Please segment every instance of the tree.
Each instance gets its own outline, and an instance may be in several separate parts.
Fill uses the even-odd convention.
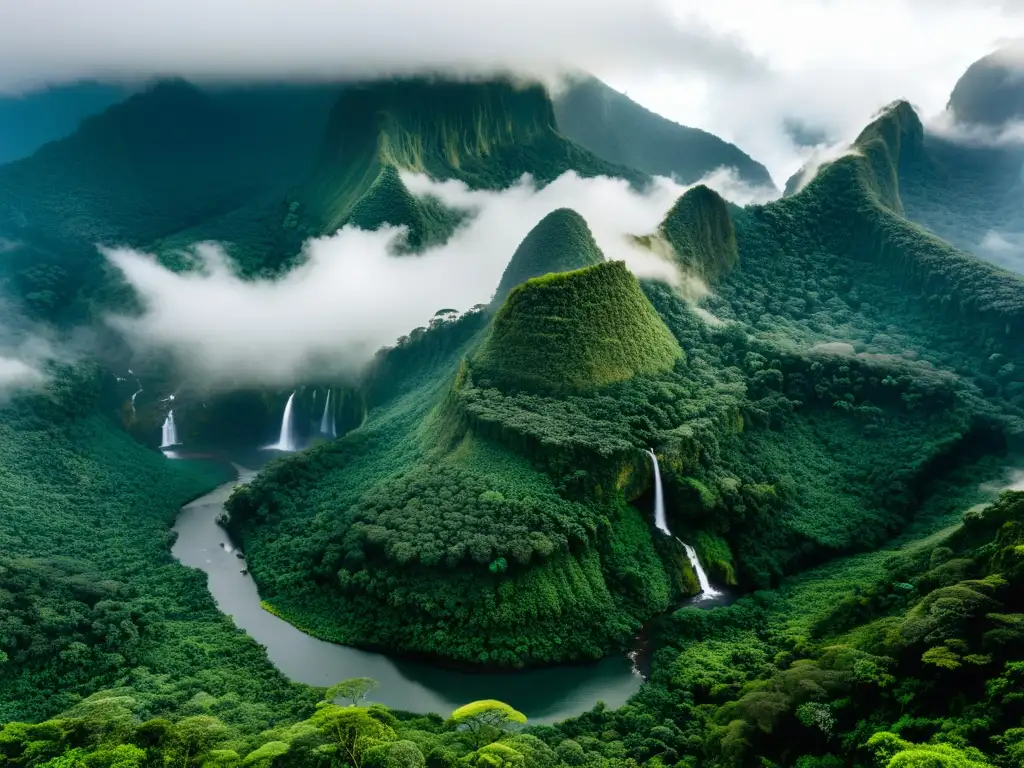
[[[354,768],[361,768],[369,750],[380,743],[393,741],[397,738],[394,730],[371,715],[367,709],[332,705],[321,705],[311,719],[324,736],[329,739],[339,758]]]
[[[350,706],[358,705],[370,692],[378,687],[379,683],[374,679],[367,677],[360,677],[342,681],[327,689],[324,695],[326,701],[333,701],[340,698],[349,701]]]
[[[286,754],[289,750],[289,745],[281,741],[270,741],[247,755],[243,763],[244,766],[254,766],[254,768],[268,768],[276,758]]]
[[[457,728],[464,729],[470,733],[474,748],[478,750],[483,743],[488,743],[496,739],[500,731],[506,729],[514,724],[525,724],[527,720],[525,715],[507,704],[496,700],[479,700],[460,707],[452,713],[451,720]]]

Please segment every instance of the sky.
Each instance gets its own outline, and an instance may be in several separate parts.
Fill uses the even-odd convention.
[[[879,107],[897,98],[909,99],[927,116],[941,111],[957,78],[973,62],[1006,40],[1024,37],[1024,0],[563,0],[348,0],[89,0],[0,0],[0,91],[14,92],[81,78],[124,78],[175,75],[190,77],[328,77],[361,78],[429,70],[463,74],[511,71],[548,79],[570,68],[594,72],[645,106],[676,121],[710,131],[737,144],[768,167],[780,188],[804,158],[785,131],[787,120],[818,131],[834,141],[851,139]]]

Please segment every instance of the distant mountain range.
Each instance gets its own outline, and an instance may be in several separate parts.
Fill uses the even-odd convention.
[[[908,104],[899,108],[906,121],[894,182],[893,201],[907,217],[953,244],[999,266],[1024,274],[1024,134],[1018,121],[1024,114],[1024,64],[1018,49],[1003,49],[974,64],[955,85],[942,124],[932,127],[925,125]],[[786,184],[786,194],[794,194],[804,169]],[[864,140],[863,134],[851,147],[856,150]]]

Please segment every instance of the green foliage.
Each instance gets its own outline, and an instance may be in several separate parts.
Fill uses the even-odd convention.
[[[635,279],[622,262],[609,262],[575,271],[534,278],[513,290],[495,318],[490,336],[472,364],[482,382],[493,382],[499,386],[546,392],[585,391],[645,373],[654,373],[670,369],[681,353],[677,344],[647,300]]]
[[[514,253],[505,270],[491,304],[501,307],[511,290],[529,279],[551,273],[571,271],[601,263],[604,257],[596,243],[585,220],[576,212],[567,208],[560,208],[545,216],[527,235]]]
[[[371,691],[378,687],[378,682],[372,678],[362,677],[342,681],[328,688],[324,694],[324,701],[333,701],[339,698],[344,699],[354,706],[367,697]]]
[[[505,703],[495,700],[480,700],[465,705],[452,712],[451,719],[456,728],[464,729],[470,733],[474,748],[478,750],[485,744],[496,740],[502,730],[516,724],[525,724],[527,720],[526,716]]]
[[[659,234],[672,248],[674,256],[685,272],[713,282],[730,271],[736,264],[738,256],[734,227],[727,203],[720,195],[702,184],[687,191],[672,207],[659,228]]]
[[[169,554],[170,528],[182,504],[228,478],[222,467],[166,460],[161,454],[142,448],[98,410],[105,397],[106,378],[90,368],[53,370],[47,391],[18,399],[0,411],[0,466],[4,467],[0,495],[4,521],[0,532],[0,647],[6,660],[0,667],[0,721],[42,718],[69,707],[99,687],[121,686],[135,690],[153,715],[176,711],[201,692],[214,697],[211,706],[232,722],[250,722],[277,710],[298,712],[314,698],[289,682],[270,666],[263,651],[215,608],[202,575],[178,564]]]

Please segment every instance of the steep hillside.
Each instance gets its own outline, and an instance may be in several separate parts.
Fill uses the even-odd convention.
[[[50,369],[48,385],[42,391],[16,397],[0,411],[0,466],[4,479],[0,497],[4,510],[0,524],[0,721],[44,719],[77,704],[95,691],[133,680],[151,715],[173,715],[196,696],[207,697],[234,723],[266,722],[277,711],[301,715],[312,707],[311,691],[288,682],[268,661],[264,650],[217,610],[203,575],[178,563],[170,554],[171,528],[181,505],[228,480],[231,472],[220,466],[173,461],[134,442],[115,422],[115,379],[91,365]]]
[[[560,130],[569,138],[609,161],[636,168],[650,174],[672,177],[685,184],[693,184],[718,168],[734,168],[742,180],[759,187],[772,188],[774,184],[766,168],[734,145],[704,131],[680,125],[651,112],[595,78],[586,78],[571,83],[555,102],[555,112]]]
[[[1012,142],[986,145],[985,140],[951,137],[926,131],[910,104],[901,102],[888,110],[859,136],[852,149],[860,151],[874,145],[880,149],[870,157],[877,167],[872,183],[887,205],[957,247],[1004,268],[1024,275],[1024,220],[1019,203],[1024,190],[1024,149]],[[798,174],[787,185],[787,195],[795,193]],[[884,129],[894,133],[880,144],[878,132]],[[977,130],[961,124],[957,130]]]
[[[74,132],[83,120],[128,97],[130,90],[125,87],[92,82],[84,82],[63,86],[57,86],[22,94],[0,96],[0,165],[29,156],[46,143],[60,139]]]
[[[698,185],[684,194],[675,204],[666,216],[656,235],[670,246],[674,257],[687,274],[692,274],[708,281],[715,281],[729,272],[736,264],[738,257],[734,227],[728,204],[720,195],[703,185]]]
[[[347,222],[370,228],[385,223],[409,227],[407,246],[411,251],[445,239],[462,218],[434,201],[417,199],[400,183],[399,169],[427,173],[437,179],[461,179],[476,188],[505,188],[527,173],[543,184],[570,170],[585,176],[612,174],[643,185],[646,175],[599,159],[558,133],[550,100],[541,86],[518,87],[504,81],[472,82],[394,80],[358,85],[197,87],[181,81],[163,82],[87,120],[73,135],[44,147],[38,154],[0,169],[0,241],[17,252],[13,261],[5,262],[1,277],[15,284],[30,313],[42,318],[88,316],[91,304],[117,299],[117,282],[109,276],[94,244],[125,244],[153,250],[173,261],[177,252],[205,239],[224,242],[244,274],[272,273],[292,263],[306,238],[332,232]]]
[[[541,86],[518,86],[506,81],[454,82],[414,79],[365,84],[347,88],[333,109],[315,179],[300,194],[301,205],[323,230],[331,231],[349,221],[363,196],[379,197],[373,204],[385,219],[390,216],[406,224],[416,224],[403,201],[408,193],[390,182],[382,186],[377,179],[395,169],[426,173],[436,179],[460,179],[474,188],[504,188],[515,182],[526,172],[543,184],[571,169],[584,176],[603,175],[621,176],[641,184],[645,178],[641,173],[600,159],[559,135],[549,97]],[[414,233],[421,240],[432,239],[426,232]],[[390,205],[396,210],[384,213]]]
[[[496,384],[503,388],[547,392],[591,390],[644,373],[656,373],[670,369],[681,353],[677,344],[643,294],[638,283],[622,262],[606,262],[592,267],[530,279],[512,291],[494,320],[491,334],[472,364],[483,385]]]
[[[603,255],[597,245],[585,220],[577,212],[564,208],[551,212],[533,228],[519,246],[506,267],[492,302],[499,307],[513,289],[530,278],[542,276],[549,273],[571,271],[603,262]]]
[[[1024,45],[1018,43],[1000,49],[972,64],[956,84],[949,99],[948,108],[961,123],[998,127],[1012,120],[1017,120],[1024,117]]]

